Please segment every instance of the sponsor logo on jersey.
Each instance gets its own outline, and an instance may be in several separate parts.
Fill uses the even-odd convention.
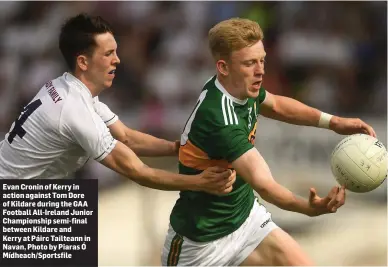
[[[46,87],[48,93],[54,102],[56,103],[62,100],[62,99],[59,95],[52,83],[52,81],[50,81],[45,84],[45,88]]]
[[[270,218],[265,221],[263,221],[265,222],[261,224],[260,227],[263,228],[271,221],[271,218]]]

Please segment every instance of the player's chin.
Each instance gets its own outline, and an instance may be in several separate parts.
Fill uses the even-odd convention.
[[[247,93],[249,98],[257,98],[259,95],[260,90],[259,89],[251,88],[250,88]]]
[[[112,86],[113,82],[113,80],[107,80],[109,81],[105,81],[104,86],[106,88],[110,88]]]

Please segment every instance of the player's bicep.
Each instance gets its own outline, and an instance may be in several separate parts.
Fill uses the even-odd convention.
[[[265,116],[269,113],[272,113],[276,106],[276,99],[275,95],[272,94],[268,92],[266,92],[266,94],[265,99],[261,102],[260,107],[260,113]]]
[[[256,148],[252,148],[246,152],[238,158],[232,162],[232,166],[241,177],[257,191],[260,191],[268,188],[274,181],[272,174],[268,165],[264,159]]]
[[[110,110],[108,106],[105,104],[99,101],[98,97],[95,97],[93,100],[93,105],[94,109],[96,112],[100,117],[102,119],[106,126],[110,126],[117,122],[118,120],[118,116]]]
[[[116,122],[108,126],[109,129],[113,137],[118,140],[122,142],[126,137],[126,131],[127,127],[119,120],[116,121]]]

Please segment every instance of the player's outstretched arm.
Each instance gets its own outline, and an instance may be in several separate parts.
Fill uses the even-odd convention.
[[[230,170],[226,170],[222,168],[216,167],[209,168],[198,175],[183,175],[148,167],[139,159],[133,151],[120,142],[118,141],[113,150],[100,162],[107,167],[127,177],[141,185],[156,189],[169,191],[170,190],[181,190],[202,191],[213,194],[223,194],[228,193],[232,190],[232,186],[236,178],[235,172]]]
[[[334,187],[324,199],[317,196],[315,189],[310,189],[310,196],[309,201],[296,196],[286,188],[279,184],[274,180],[267,164],[256,148],[252,148],[237,159],[231,164],[237,173],[242,176],[245,181],[250,184],[257,193],[266,201],[273,204],[282,209],[300,213],[310,216],[317,216],[322,214],[336,212],[337,209],[345,203],[345,189],[343,188]]]
[[[127,146],[132,150],[139,156],[151,157],[168,156],[177,156],[179,149],[179,141],[172,142],[162,139],[128,128],[125,124],[118,120],[113,124],[108,127],[110,130],[113,137],[121,142]]]
[[[266,117],[292,124],[318,127],[323,128],[328,128],[339,134],[347,135],[359,133],[369,134],[370,135],[376,137],[376,134],[372,127],[361,120],[357,118],[344,118],[327,114],[315,108],[313,108],[292,98],[276,95],[266,92],[266,96],[264,100],[261,104],[261,114]]]

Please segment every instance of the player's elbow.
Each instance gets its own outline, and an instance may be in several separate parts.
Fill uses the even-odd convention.
[[[255,186],[255,190],[263,200],[268,201],[266,202],[272,203],[272,200],[269,188],[268,188],[265,186]]]
[[[277,182],[273,180],[269,180],[269,179],[264,182],[260,183],[260,184],[255,186],[255,189],[262,199],[272,204],[276,205],[277,200],[276,197],[275,190],[279,190],[276,187],[278,186]]]
[[[115,136],[114,137],[119,141],[125,145],[133,150],[132,148],[134,143],[130,136],[126,131],[123,131],[121,132]]]
[[[122,161],[118,167],[119,173],[123,174],[126,177],[139,184],[142,184],[143,178],[146,174],[146,168],[148,168],[143,162],[139,160],[137,161],[129,160],[125,160],[127,161]]]
[[[102,164],[109,168],[126,177],[136,182],[140,180],[144,177],[146,170],[146,166],[133,152],[120,142],[117,142],[116,146],[106,158],[102,160]]]

